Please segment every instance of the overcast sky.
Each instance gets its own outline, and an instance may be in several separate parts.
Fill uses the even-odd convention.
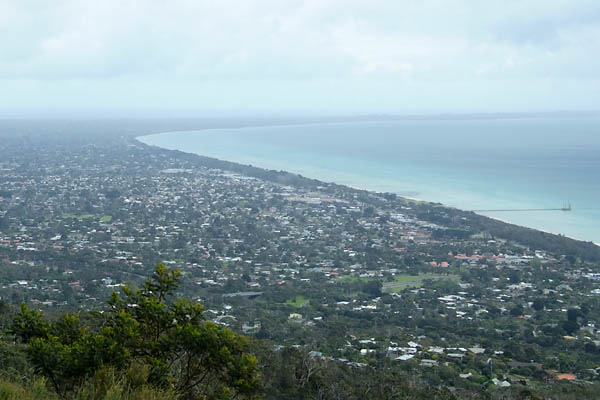
[[[0,115],[46,113],[189,114],[316,113],[320,114],[407,113],[581,110],[600,110],[600,0],[227,0],[51,0],[0,0]]]

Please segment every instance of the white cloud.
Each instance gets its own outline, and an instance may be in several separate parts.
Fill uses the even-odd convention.
[[[261,86],[266,94],[254,98],[266,107],[276,105],[314,104],[314,95],[341,105],[361,106],[359,101],[328,93],[335,88],[372,93],[373,99],[363,97],[361,101],[373,108],[390,108],[392,96],[387,104],[381,99],[391,93],[428,93],[444,87],[458,88],[466,108],[470,91],[480,92],[497,87],[492,82],[503,81],[505,87],[528,87],[541,103],[545,85],[534,81],[549,80],[571,94],[573,87],[595,87],[600,79],[600,58],[590,56],[600,53],[600,4],[592,0],[500,0],[494,1],[396,0],[249,0],[91,1],[69,0],[0,0],[0,81],[16,89],[21,81],[24,92],[36,86],[50,88],[52,80],[78,82],[67,84],[74,96],[64,98],[65,104],[73,102],[80,88],[120,87],[140,89],[146,84],[181,96],[180,106],[197,104],[182,94],[189,88],[201,88],[234,94],[241,98],[253,97],[241,91]],[[284,97],[299,85],[303,94],[297,102]],[[590,105],[600,100],[599,95],[578,91]],[[95,89],[102,101],[106,102],[110,94]],[[134,97],[131,102],[146,103]],[[268,102],[270,92],[276,100]],[[436,107],[443,108],[444,104],[439,100]]]

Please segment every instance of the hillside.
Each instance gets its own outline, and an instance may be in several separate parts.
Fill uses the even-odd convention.
[[[126,288],[141,289],[160,263],[181,273],[174,297],[202,307],[197,323],[231,335],[232,343],[245,342],[242,353],[256,357],[257,384],[246,394],[267,398],[509,398],[590,398],[597,389],[600,357],[599,246],[508,224],[438,204],[416,202],[388,193],[367,192],[278,171],[272,171],[146,146],[134,138],[149,131],[243,125],[262,121],[44,122],[9,121],[0,123],[0,262],[0,295],[2,299],[2,353],[0,398],[52,398],[54,392],[98,398],[140,398],[182,396],[171,378],[151,379],[138,364],[149,329],[139,330],[135,341],[113,339],[112,353],[81,352],[92,342],[107,343],[101,329],[115,326],[111,294]],[[44,328],[25,338],[14,330],[13,320],[31,316],[27,329]],[[164,349],[142,362],[157,367],[169,352]],[[52,383],[51,374],[60,372],[65,381],[63,386]],[[65,356],[42,368],[38,364],[60,354]],[[65,361],[86,360],[69,369]],[[32,354],[30,338],[41,348]],[[23,302],[29,311],[19,311]]]

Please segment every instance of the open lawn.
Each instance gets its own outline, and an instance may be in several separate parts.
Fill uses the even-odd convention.
[[[296,308],[300,308],[306,303],[309,301],[308,299],[302,296],[296,296],[296,297],[285,302],[285,304]]]
[[[394,275],[394,282],[387,282],[383,283],[383,292],[392,293],[397,293],[408,288],[417,288],[422,286],[423,282],[428,279],[435,280],[449,279],[458,281],[459,277],[455,275],[447,275],[425,274],[422,275]]]

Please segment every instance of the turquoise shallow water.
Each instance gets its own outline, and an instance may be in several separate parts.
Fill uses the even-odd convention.
[[[514,223],[589,241],[600,242],[600,117],[573,119],[436,120],[346,123],[259,127],[163,133],[139,138],[144,143],[267,168],[291,171],[309,177],[359,188],[397,193],[404,196],[437,202],[467,210],[529,208],[559,208],[570,201],[573,211],[481,212],[486,215]]]

